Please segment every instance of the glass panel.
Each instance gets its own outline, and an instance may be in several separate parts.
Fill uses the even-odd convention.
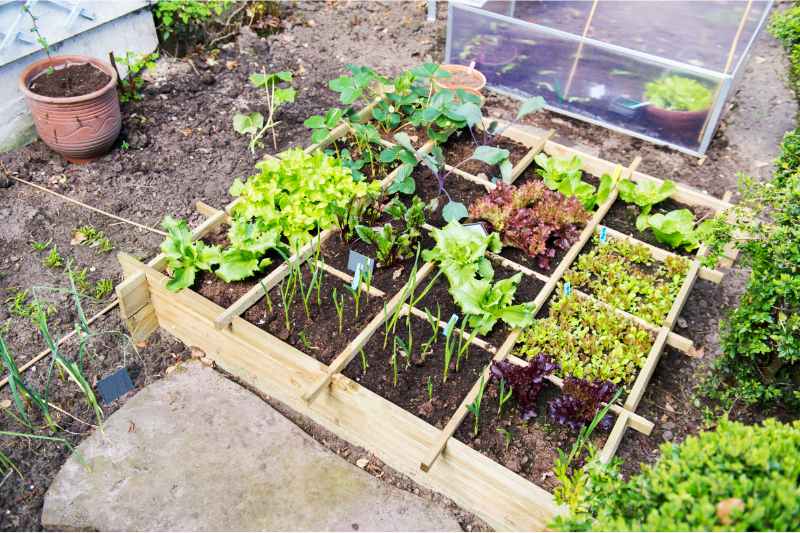
[[[580,44],[575,38],[555,37],[544,30],[530,28],[521,23],[498,20],[486,12],[469,10],[453,5],[451,24],[451,62],[465,64],[475,61],[476,68],[486,75],[488,84],[494,88],[522,97],[541,95],[554,108],[609,126],[618,128],[693,151],[699,151],[706,121],[722,78],[701,77],[687,69],[675,68],[661,63],[587,44],[579,51]],[[663,108],[670,99],[682,111],[669,111]]]

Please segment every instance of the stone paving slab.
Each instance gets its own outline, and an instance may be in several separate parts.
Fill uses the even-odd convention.
[[[167,377],[143,389],[106,420],[103,436],[97,431],[76,449],[90,469],[85,468],[74,454],[61,469],[45,496],[41,523],[47,529],[92,530],[200,530],[445,531],[460,530],[459,524],[445,508],[382,482],[328,450],[255,395],[199,363],[187,363]]]

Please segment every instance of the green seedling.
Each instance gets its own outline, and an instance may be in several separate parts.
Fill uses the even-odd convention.
[[[432,378],[428,375],[427,382],[427,390],[428,400],[432,402],[433,390],[433,385]]]
[[[465,315],[462,321],[461,327],[458,332],[458,343],[456,365],[456,371],[460,370],[460,363],[463,357],[469,357],[469,349],[477,334],[477,328],[474,328],[466,340],[464,336],[469,315]]]
[[[420,357],[422,363],[424,363],[433,346],[437,342],[441,322],[440,318],[441,314],[441,310],[439,305],[437,302],[437,310],[435,318],[426,307],[425,309],[426,319],[431,327],[432,335],[422,344]]]
[[[505,378],[501,378],[499,385],[498,404],[499,402],[497,414],[498,414],[498,418],[502,416],[503,409],[505,405],[511,398],[513,390],[513,387],[507,385]]]
[[[53,246],[50,251],[47,257],[43,261],[44,266],[54,269],[63,267],[64,263],[63,257],[58,253],[57,246]]]
[[[289,313],[289,309],[291,305],[290,294],[291,286],[291,281],[282,281],[279,287],[279,291],[281,298],[282,305],[286,330],[290,333],[292,331]],[[293,295],[291,297],[293,300]]]
[[[467,406],[468,410],[473,414],[473,437],[478,435],[479,429],[480,410],[486,383],[483,374],[480,380],[478,394],[474,401]]]
[[[274,120],[277,109],[284,104],[294,102],[296,94],[295,89],[291,87],[292,73],[288,71],[282,71],[268,74],[263,70],[261,74],[255,73],[250,76],[250,84],[257,88],[263,88],[266,95],[268,113],[266,121],[261,113],[255,112],[247,114],[237,113],[233,119],[234,130],[238,133],[250,135],[250,141],[249,148],[254,154],[256,147],[262,145],[261,140],[268,130],[272,132],[273,146],[277,151],[277,138],[275,127],[280,123]]]
[[[268,314],[272,314],[273,310],[273,304],[268,290],[267,289],[266,285],[262,279],[259,282],[265,295],[265,304]]]
[[[359,352],[362,370],[362,373],[365,374],[369,366],[367,360],[366,355],[363,349],[362,348]]]
[[[142,99],[141,89],[144,85],[144,81],[141,74],[144,70],[155,68],[157,59],[160,57],[157,52],[141,54],[131,51],[126,51],[125,55],[118,56],[114,54],[110,54],[110,58],[115,67],[117,63],[125,66],[128,72],[127,80],[120,80],[120,102],[138,101]],[[125,150],[128,148],[128,143],[123,140],[122,149]]]
[[[90,247],[96,247],[100,252],[107,253],[113,250],[114,248],[113,244],[103,231],[97,229],[90,225],[86,225],[78,228],[73,234],[73,238],[72,243]]]
[[[94,295],[95,299],[99,300],[103,299],[112,293],[114,289],[113,285],[113,281],[109,279],[100,279],[95,285],[94,291]]]
[[[396,344],[406,360],[406,368],[410,367],[411,361],[411,344],[407,343],[401,338],[403,337],[396,336],[395,339]]]
[[[339,332],[341,334],[343,330],[344,304],[344,295],[339,295],[336,288],[334,288],[331,295],[332,300],[336,310],[338,320]]]
[[[390,362],[392,369],[392,379],[393,387],[397,387],[398,377],[398,360],[397,362],[398,343],[399,337],[395,337],[393,343],[392,356],[391,354]]]
[[[34,251],[43,251],[49,247],[52,242],[52,238],[46,241],[35,241],[31,243],[31,246]]]
[[[352,296],[354,303],[354,314],[355,320],[358,320],[360,305],[360,300],[363,289],[363,281],[362,274],[360,268],[358,268],[354,276],[353,282],[348,288]]]
[[[511,443],[512,438],[512,434],[510,431],[503,428],[497,428],[496,431],[502,435],[504,440],[504,450],[506,450],[507,451]]]
[[[443,384],[447,382],[450,364],[452,359],[453,351],[452,335],[455,328],[453,327],[448,327],[445,331],[444,365],[443,369],[442,380]]]
[[[298,335],[300,340],[305,348],[309,351],[313,349],[313,347],[306,335],[304,330],[301,330]]]

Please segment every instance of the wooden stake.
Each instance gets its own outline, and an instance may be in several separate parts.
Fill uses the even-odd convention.
[[[563,100],[566,100],[570,91],[574,76],[576,72],[577,66],[583,51],[584,43],[591,25],[598,4],[598,0],[593,0],[592,6],[584,27],[581,38],[567,81],[562,97]]]

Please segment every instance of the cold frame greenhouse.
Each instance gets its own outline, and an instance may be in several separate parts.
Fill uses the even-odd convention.
[[[446,62],[474,66],[486,76],[488,85],[498,92],[521,98],[542,95],[551,110],[690,153],[701,155],[707,150],[725,106],[755,40],[765,21],[772,2],[713,0],[674,1],[586,0],[490,1],[464,0],[449,3],[446,55]]]

